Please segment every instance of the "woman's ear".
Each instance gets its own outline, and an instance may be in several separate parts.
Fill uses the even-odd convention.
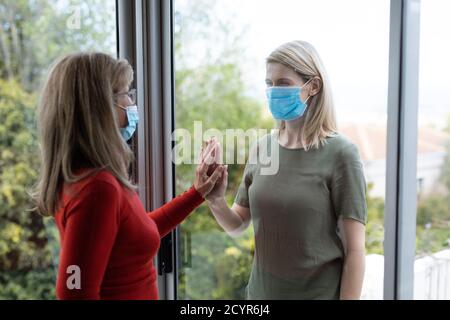
[[[319,93],[322,87],[322,80],[318,77],[316,77],[311,80],[310,89],[310,95],[313,96],[314,96]]]

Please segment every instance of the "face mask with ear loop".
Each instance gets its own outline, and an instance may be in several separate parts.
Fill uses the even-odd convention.
[[[122,109],[126,111],[127,119],[128,123],[126,127],[122,128],[120,128],[120,132],[122,137],[126,141],[130,140],[137,128],[138,123],[139,119],[138,113],[138,109],[136,105],[128,106],[129,107],[124,107],[116,105],[117,107]]]
[[[302,87],[297,86],[293,86],[287,87],[278,86],[267,88],[266,93],[268,100],[269,108],[273,116],[277,120],[281,120],[290,121],[295,120],[303,116],[306,110],[307,106],[307,102],[311,96],[310,96],[303,102],[301,99],[301,90],[314,78],[310,78]]]

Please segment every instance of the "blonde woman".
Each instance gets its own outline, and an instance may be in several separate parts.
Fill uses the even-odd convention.
[[[42,93],[38,113],[38,124],[42,154],[42,166],[36,192],[34,196],[38,213],[47,216],[54,216],[60,235],[61,248],[56,290],[57,299],[157,299],[157,276],[152,262],[160,246],[160,238],[168,233],[187,217],[189,213],[202,203],[224,170],[224,166],[217,166],[211,176],[206,175],[216,142],[211,142],[203,154],[205,161],[198,166],[194,183],[189,190],[153,212],[146,212],[127,173],[132,157],[132,152],[126,142],[133,134],[137,126],[138,114],[135,102],[135,91],[129,88],[133,78],[133,70],[126,60],[118,60],[101,53],[80,53],[66,56],[56,63],[51,70]]]
[[[365,263],[366,184],[357,147],[337,132],[330,86],[321,61],[315,49],[305,41],[294,41],[278,47],[267,59],[266,77],[268,105],[273,117],[281,123],[278,133],[265,136],[253,150],[251,156],[256,152],[270,152],[272,145],[278,149],[279,171],[272,175],[262,175],[260,162],[247,163],[242,181],[232,207],[228,207],[224,199],[227,182],[227,171],[208,197],[208,204],[218,223],[232,236],[239,235],[252,221],[255,233],[255,250],[253,266],[247,290],[247,299],[360,299]]]

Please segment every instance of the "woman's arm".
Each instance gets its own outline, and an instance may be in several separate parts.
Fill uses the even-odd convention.
[[[216,184],[206,198],[208,200],[208,204],[217,222],[230,236],[235,237],[240,235],[249,225],[251,218],[250,209],[234,203],[230,209],[225,199],[225,193],[227,186],[228,175],[227,166],[225,166],[225,170],[220,180]]]
[[[229,208],[224,197],[221,197],[207,202],[216,220],[221,227],[232,237],[236,237],[242,234],[242,232],[246,230],[250,223],[251,218],[250,209],[239,205],[235,203]]]
[[[148,216],[153,219],[158,229],[160,236],[163,237],[173,230],[180,223],[195,209],[205,200],[193,185],[189,190],[178,196],[161,207],[151,212],[148,212]]]
[[[361,294],[365,268],[365,225],[353,219],[341,218],[339,221],[339,226],[345,251],[345,255],[343,271],[341,278],[340,300],[360,299]]]
[[[226,164],[223,168],[223,173],[209,192],[205,197],[208,201],[208,204],[218,224],[230,235],[234,237],[239,235],[248,227],[250,220],[250,212],[249,208],[244,207],[235,203],[230,209],[225,199],[225,195],[228,179],[228,167]],[[222,163],[222,154],[223,154],[221,146],[215,139],[211,139],[206,144],[206,148],[201,152],[200,162],[215,165],[213,164]]]

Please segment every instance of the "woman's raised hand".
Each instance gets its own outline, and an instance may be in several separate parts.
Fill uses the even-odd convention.
[[[214,187],[206,197],[207,200],[211,202],[225,197],[226,190],[228,181],[228,172],[227,170],[229,166],[225,165],[221,177],[217,181]],[[221,145],[214,139],[206,143],[206,147],[205,152],[209,152],[213,148],[212,152],[213,164],[210,166],[213,167],[218,166],[222,159],[222,153],[223,155]],[[214,170],[213,168],[209,170]],[[205,160],[208,161],[208,159]]]
[[[194,184],[195,189],[201,194],[203,198],[207,198],[210,193],[215,187],[218,182],[223,180],[224,174],[227,170],[225,166],[221,165],[220,162],[222,151],[220,144],[214,139],[210,139],[203,148],[200,157],[200,162],[196,170],[196,174]]]

